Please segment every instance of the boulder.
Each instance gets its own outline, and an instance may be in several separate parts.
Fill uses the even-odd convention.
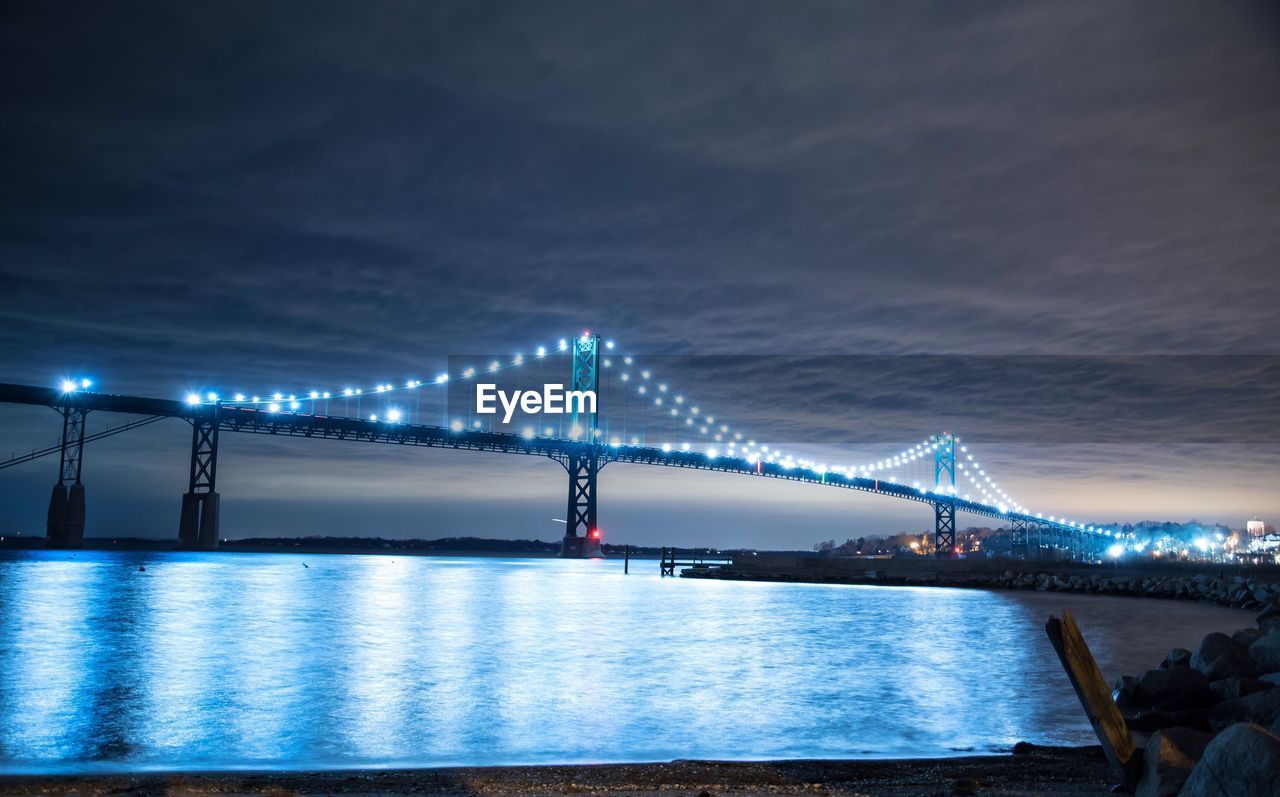
[[[1169,650],[1164,661],[1160,664],[1160,668],[1168,669],[1178,667],[1190,667],[1191,652],[1182,648],[1174,648]]]
[[[1258,676],[1258,679],[1264,682],[1268,682],[1276,685],[1280,685],[1280,672],[1275,672],[1273,673],[1269,673]]]
[[[1269,689],[1274,688],[1276,684],[1255,678],[1235,676],[1213,681],[1209,684],[1210,691],[1221,701],[1231,700]]]
[[[1130,676],[1121,676],[1115,683],[1112,694],[1113,700],[1122,711],[1126,709],[1139,706],[1137,678]]]
[[[1265,633],[1257,628],[1244,628],[1238,630],[1231,635],[1233,640],[1247,648]]]
[[[1270,631],[1280,627],[1280,605],[1272,601],[1262,612],[1257,615],[1256,620],[1257,626],[1263,631]]]
[[[1143,771],[1134,797],[1175,797],[1182,787],[1212,738],[1209,733],[1182,727],[1177,727],[1156,731],[1146,745],[1143,757]]]
[[[1169,728],[1182,727],[1207,732],[1211,730],[1209,718],[1210,709],[1204,708],[1180,710],[1160,708],[1139,710],[1131,716],[1126,716],[1126,724],[1131,730],[1149,733]]]
[[[1211,729],[1219,731],[1238,723],[1252,723],[1264,726],[1269,726],[1280,718],[1280,689],[1272,688],[1220,703],[1209,710],[1208,717]]]
[[[1267,633],[1249,646],[1248,651],[1259,672],[1268,673],[1280,671],[1280,629],[1275,629]]]
[[[1225,634],[1216,632],[1205,635],[1190,660],[1190,666],[1206,675],[1211,681],[1235,676],[1253,677],[1258,673],[1248,649]]]
[[[1199,670],[1187,668],[1149,670],[1137,678],[1135,700],[1136,705],[1152,706],[1173,697],[1185,695],[1189,693],[1208,693],[1208,678]]]
[[[1200,760],[1191,771],[1180,793],[1184,797],[1273,797],[1276,793],[1276,773],[1280,771],[1280,738],[1257,725],[1241,723],[1224,730],[1207,745]]]

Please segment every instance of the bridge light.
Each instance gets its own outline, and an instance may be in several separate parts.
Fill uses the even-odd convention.
[[[214,402],[218,401],[218,394],[214,392],[208,392],[207,397],[209,402]]]
[[[612,350],[615,348],[615,344],[613,340],[608,340],[605,345],[607,349]]]
[[[533,427],[526,426],[522,431],[521,436],[527,439],[532,439],[535,435],[535,431]]]
[[[558,347],[560,351],[565,351],[568,346],[567,340],[561,339],[559,342]]]
[[[63,393],[72,393],[77,391],[77,383],[69,379],[64,379],[61,383],[61,388]]]
[[[189,393],[186,398],[186,403],[189,405],[197,405],[201,403],[201,400],[199,395],[195,393]]]
[[[500,364],[497,360],[490,363],[488,368],[489,372],[495,372],[500,369]]]
[[[260,402],[260,400],[259,396],[254,395],[252,399],[252,403],[256,404]]]
[[[291,410],[295,411],[299,410],[301,405],[297,400],[292,400],[289,405]]]
[[[594,540],[599,540],[601,537],[601,533],[599,529],[593,529],[589,531],[589,537]]]
[[[435,384],[442,384],[447,382],[449,378],[448,373],[444,373],[438,375],[435,379]]]
[[[233,399],[237,402],[244,402],[246,399],[245,394],[241,393],[236,393]]]
[[[1118,558],[1122,556],[1125,551],[1124,546],[1120,544],[1114,544],[1108,548],[1108,555],[1112,558]]]
[[[670,443],[666,443],[664,442],[661,447],[661,448],[664,453],[668,453],[671,451],[671,447]]]
[[[271,413],[276,413],[280,411],[280,404],[273,402],[268,405],[268,411]]]
[[[456,419],[451,422],[450,427],[452,431],[457,432],[461,432],[463,428],[463,424],[461,420]]]
[[[91,387],[93,383],[90,379],[86,378],[82,378],[80,383],[80,387],[84,389]]]
[[[545,357],[546,353],[546,348],[542,346],[538,346],[536,350],[536,356],[540,358]]]
[[[376,414],[372,414],[368,417],[371,422],[375,422],[378,420],[378,416]]]
[[[353,395],[353,390],[350,388],[345,388],[343,391],[343,395],[349,397]]]
[[[330,392],[326,391],[322,394],[323,399],[324,397],[327,401],[331,396]]]
[[[682,443],[681,448],[682,451],[688,452],[690,449],[690,444],[686,442],[687,443]]]
[[[518,366],[522,365],[524,359],[522,354],[516,354],[513,359],[513,364]]]
[[[319,392],[314,390],[310,391],[309,396],[311,399],[315,399],[319,398]]]
[[[387,414],[387,417],[390,422],[398,422],[401,420],[402,414],[400,410],[396,409],[390,409]]]

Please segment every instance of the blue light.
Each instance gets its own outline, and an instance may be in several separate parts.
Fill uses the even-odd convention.
[[[186,398],[186,403],[189,405],[197,405],[201,403],[201,400],[199,395],[195,393],[189,393]]]

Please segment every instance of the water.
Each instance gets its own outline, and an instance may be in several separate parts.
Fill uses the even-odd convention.
[[[1208,630],[1233,630],[1252,621],[1247,613],[1186,603],[968,590],[748,583],[658,579],[656,562],[639,560],[625,577],[620,562],[293,554],[54,552],[0,553],[0,772],[72,772],[122,769],[301,768],[810,757],[925,756],[1004,749],[1020,739],[1053,744],[1092,743],[1093,737],[1042,630],[1045,618],[1066,606],[1075,610],[1107,678],[1151,668],[1171,646],[1191,646]]]

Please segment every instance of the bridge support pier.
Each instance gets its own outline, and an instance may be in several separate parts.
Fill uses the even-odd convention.
[[[69,407],[59,407],[58,411],[63,415],[63,427],[58,481],[52,489],[47,518],[46,546],[50,548],[82,549],[86,516],[85,490],[81,480],[81,467],[87,410]]]
[[[1025,519],[1012,518],[1011,523],[1011,532],[1012,536],[1011,549],[1011,555],[1026,560],[1028,557],[1028,525]]]
[[[584,445],[581,451],[571,454],[566,465],[569,477],[566,532],[562,542],[561,556],[567,558],[588,558],[601,556],[600,533],[598,526],[596,492],[599,461],[594,445]]]
[[[210,413],[192,418],[193,433],[189,485],[189,491],[183,495],[179,529],[179,548],[186,550],[216,550],[219,539],[220,496],[215,489],[216,484],[218,429],[218,405],[214,403]]]
[[[935,501],[935,554],[937,559],[952,558],[955,554],[955,506],[954,499]]]

